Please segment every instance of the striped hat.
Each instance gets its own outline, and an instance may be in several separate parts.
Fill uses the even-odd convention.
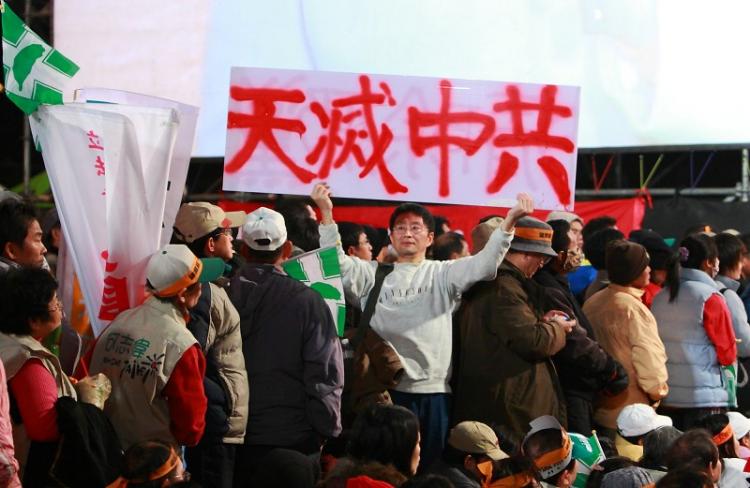
[[[552,257],[557,257],[557,254],[551,246],[553,233],[552,227],[548,224],[538,219],[531,217],[523,217],[516,222],[515,229],[515,235],[510,246],[511,250],[526,252],[537,253]]]

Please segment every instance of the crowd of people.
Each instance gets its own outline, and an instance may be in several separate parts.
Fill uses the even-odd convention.
[[[403,203],[394,209],[386,229],[335,220],[331,188],[317,183],[309,200],[291,199],[250,212],[227,212],[209,202],[184,202],[176,217],[172,242],[151,256],[145,269],[147,300],[117,316],[95,340],[81,341],[64,316],[50,251],[64,238],[54,217],[39,220],[35,207],[20,199],[6,198],[0,208],[0,486],[220,487],[457,487],[742,487],[750,474],[750,400],[741,387],[748,379],[743,361],[750,356],[750,251],[750,238],[730,229],[716,234],[705,224],[688,229],[673,246],[652,230],[635,230],[625,237],[611,216],[585,221],[571,212],[551,212],[544,221],[534,217],[533,199],[523,193],[505,215],[488,215],[466,236],[419,204]],[[342,337],[321,293],[285,273],[281,264],[302,253],[335,246],[348,309]]]

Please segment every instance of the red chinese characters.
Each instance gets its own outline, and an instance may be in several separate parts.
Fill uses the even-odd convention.
[[[274,134],[273,130],[282,130],[294,132],[301,135],[305,132],[306,128],[301,120],[279,118],[275,117],[277,102],[297,103],[305,102],[305,94],[300,90],[291,90],[260,88],[246,88],[233,86],[230,90],[230,97],[235,100],[252,102],[253,108],[252,114],[244,114],[230,111],[228,118],[228,128],[246,128],[250,130],[242,147],[225,166],[225,172],[232,173],[238,171],[247,163],[252,156],[259,143],[263,142],[268,149],[302,182],[309,183],[315,178],[315,174],[297,165],[284,151],[279,144]]]
[[[266,184],[280,191],[297,192],[315,179],[349,183],[352,173],[359,179],[369,178],[376,186],[361,187],[365,198],[385,198],[408,192],[423,201],[498,201],[493,195],[519,189],[538,173],[550,184],[541,198],[549,205],[549,194],[565,207],[572,202],[571,176],[575,155],[575,133],[577,90],[565,87],[468,81],[457,87],[451,81],[420,78],[409,79],[326,73],[321,75],[274,73],[272,78],[286,80],[261,87],[243,87],[248,77],[233,82],[230,92],[232,106],[228,119],[228,149],[225,177],[233,180],[226,189],[264,192]],[[285,166],[288,177],[266,179],[261,169],[250,169],[240,177],[232,176],[261,156],[256,150],[262,142],[268,155]],[[451,158],[460,160],[465,181],[454,189],[457,168],[451,168]],[[430,154],[438,164],[434,177],[429,166],[418,159]],[[243,113],[238,102],[250,102],[250,111]],[[524,180],[517,177],[523,168]],[[345,196],[359,196],[350,191]]]
[[[106,261],[105,270],[104,286],[98,318],[103,320],[110,321],[115,319],[121,312],[130,308],[129,303],[127,277],[116,277],[114,274],[118,267],[118,263],[109,261],[108,251],[101,252],[101,257]]]
[[[496,147],[541,147],[558,149],[571,154],[576,146],[570,139],[549,134],[553,116],[566,117],[572,116],[572,110],[568,107],[555,104],[557,87],[550,85],[544,86],[541,91],[539,104],[521,101],[520,92],[517,86],[509,85],[506,89],[507,100],[494,105],[493,109],[497,112],[510,111],[512,126],[512,133],[499,135],[492,141]],[[568,205],[572,202],[567,170],[561,162],[552,156],[543,156],[538,159],[537,163],[545,176],[549,181],[561,204]],[[497,193],[513,177],[519,166],[517,157],[503,150],[500,158],[497,173],[486,189],[490,193]],[[537,111],[537,126],[535,131],[525,132],[523,122],[523,111]]]
[[[355,96],[333,99],[332,104],[333,108],[329,116],[320,103],[314,102],[310,105],[311,111],[318,117],[321,127],[327,131],[321,135],[313,149],[306,157],[308,164],[316,164],[322,158],[322,163],[318,173],[319,178],[324,179],[328,177],[332,168],[339,168],[352,157],[362,169],[359,174],[359,178],[365,178],[373,169],[377,168],[382,183],[386,191],[391,194],[408,192],[408,188],[399,182],[393,175],[386,164],[385,153],[393,139],[393,131],[384,122],[378,129],[373,112],[373,105],[382,105],[387,101],[389,106],[396,106],[396,100],[392,97],[390,87],[384,81],[379,85],[383,93],[372,93],[370,77],[363,75],[359,77],[361,92]],[[360,118],[364,123],[365,129],[359,131],[349,126],[343,139],[341,135],[344,126]],[[370,156],[366,157],[357,139],[369,139],[371,149]],[[358,106],[362,107],[344,114],[343,108]]]
[[[449,155],[449,146],[455,145],[462,149],[468,156],[475,154],[491,136],[495,127],[495,120],[490,116],[475,112],[450,112],[452,84],[444,79],[440,84],[440,89],[442,102],[439,113],[424,113],[414,107],[409,107],[409,135],[411,147],[415,155],[421,158],[427,149],[435,147],[440,151],[439,189],[440,196],[448,196],[450,192],[449,180],[450,176]],[[456,136],[449,133],[450,126],[459,123],[480,125],[481,129],[480,133],[474,138]],[[437,134],[433,136],[421,136],[421,128],[437,126]]]
[[[106,172],[106,164],[103,155],[104,148],[102,144],[100,136],[90,129],[86,134],[88,138],[88,148],[92,150],[96,155],[96,156],[93,162],[93,166],[97,176],[105,176]],[[105,191],[102,191],[101,195],[105,195]]]

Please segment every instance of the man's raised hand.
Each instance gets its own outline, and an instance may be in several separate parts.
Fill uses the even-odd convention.
[[[333,204],[331,198],[331,190],[327,183],[324,182],[315,184],[311,193],[311,197],[317,206],[321,211],[322,216],[321,223],[324,224],[329,224],[333,223],[333,215],[332,217]]]
[[[513,230],[517,221],[521,218],[532,214],[534,210],[534,205],[532,197],[526,193],[519,193],[517,196],[517,202],[515,206],[511,208],[502,224],[504,230],[509,232]]]

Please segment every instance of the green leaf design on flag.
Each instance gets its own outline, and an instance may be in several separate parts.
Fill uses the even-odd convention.
[[[58,51],[51,47],[25,25],[21,20],[6,4],[2,3],[2,30],[3,70],[5,85],[5,91],[9,99],[27,114],[34,112],[40,103],[51,104],[63,104],[63,93],[67,80],[75,75],[79,69],[77,65]]]
[[[325,299],[330,299],[337,300],[341,298],[340,292],[333,286],[329,284],[322,282],[311,283],[310,287],[321,295]]]
[[[12,69],[14,77],[18,83],[21,90],[23,90],[23,84],[30,73],[33,66],[39,58],[41,58],[45,51],[44,47],[38,44],[31,44],[20,50],[15,57]]]

